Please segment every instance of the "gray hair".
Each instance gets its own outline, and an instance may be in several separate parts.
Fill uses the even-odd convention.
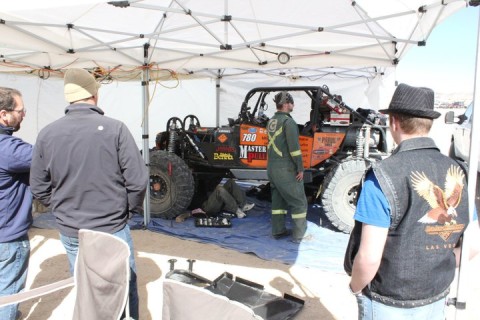
[[[4,87],[0,87],[0,110],[12,111],[15,109],[16,105],[15,97],[22,97],[21,93],[17,90],[12,88]]]

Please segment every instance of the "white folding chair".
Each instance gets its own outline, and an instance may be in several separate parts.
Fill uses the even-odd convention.
[[[81,229],[79,233],[79,248],[73,277],[36,288],[27,290],[13,295],[0,297],[0,307],[21,302],[48,294],[75,285],[75,303],[72,320],[96,319],[110,319],[119,320],[125,309],[125,317],[129,320],[128,298],[130,273],[129,258],[130,252],[127,243],[121,239],[106,233]]]

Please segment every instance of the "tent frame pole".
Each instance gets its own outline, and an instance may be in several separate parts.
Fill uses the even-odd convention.
[[[472,116],[472,125],[470,135],[470,145],[468,167],[468,203],[470,223],[479,223],[473,220],[475,205],[477,177],[479,148],[478,142],[474,142],[473,137],[478,136],[480,132],[480,117],[476,116],[476,102],[480,100],[480,91],[477,86],[480,82],[480,53],[479,49],[480,37],[480,10],[477,31],[477,47],[475,67],[474,94]],[[455,307],[455,319],[466,319],[468,315],[465,311],[467,299],[469,291],[469,278],[475,274],[469,267],[471,241],[468,233],[465,233],[462,244],[460,261],[458,273],[457,291],[453,303]]]
[[[150,70],[148,65],[148,61],[149,43],[144,43],[144,66],[142,74],[142,92],[143,112],[142,131],[143,149],[142,147],[143,152],[142,152],[145,164],[147,167],[148,172],[148,176],[150,177],[149,144],[149,119],[148,115],[150,99],[149,98],[149,84]],[[144,226],[147,227],[150,221],[150,180],[149,178],[147,185],[144,202]]]
[[[215,121],[216,127],[219,127],[220,125],[220,118],[219,120],[220,114],[220,103],[221,77],[221,71],[219,68],[218,73],[216,80],[216,112]]]

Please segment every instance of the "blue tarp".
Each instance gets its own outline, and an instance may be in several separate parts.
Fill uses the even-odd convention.
[[[255,207],[247,213],[247,217],[241,219],[235,218],[231,219],[232,226],[228,228],[217,228],[195,227],[195,218],[190,218],[182,222],[178,222],[156,218],[152,218],[147,228],[152,231],[200,242],[217,244],[222,247],[246,253],[252,253],[263,259],[277,261],[291,265],[296,265],[328,271],[343,273],[343,258],[349,235],[332,230],[321,209],[318,205],[309,206],[307,217],[308,223],[307,232],[312,238],[299,244],[293,243],[289,237],[277,240],[271,237],[270,211],[270,203],[249,197],[248,201],[256,203]],[[54,228],[55,223],[52,214],[43,214],[35,219],[34,226],[41,228]],[[134,216],[130,222],[131,229],[143,227],[143,216]],[[290,215],[287,215],[287,226],[289,229],[291,222]]]
[[[255,207],[247,213],[247,217],[242,219],[235,218],[231,219],[232,226],[230,228],[196,227],[194,218],[190,218],[182,222],[152,218],[147,229],[154,231],[200,242],[217,244],[222,247],[246,253],[252,253],[263,259],[277,261],[292,265],[297,265],[329,271],[343,273],[343,258],[349,235],[330,229],[328,222],[322,213],[322,209],[317,205],[309,206],[307,218],[308,222],[307,232],[312,238],[299,244],[293,243],[289,237],[277,240],[271,237],[270,210],[270,202],[262,201],[249,197],[249,201],[256,203]],[[290,215],[287,215],[287,228],[290,228],[291,222]]]

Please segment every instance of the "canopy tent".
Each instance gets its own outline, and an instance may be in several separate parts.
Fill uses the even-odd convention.
[[[291,77],[299,77],[301,72],[310,72],[311,68],[327,68],[326,74],[349,70],[362,73],[366,70],[372,79],[384,74],[385,68],[395,66],[413,45],[424,45],[435,25],[465,5],[467,1],[453,0],[414,0],[406,2],[401,0],[347,0],[337,1],[321,0],[313,2],[306,0],[285,1],[261,0],[248,2],[235,0],[141,0],[121,1],[73,0],[66,4],[57,0],[32,1],[22,0],[2,5],[0,12],[0,29],[2,36],[0,47],[0,71],[7,72],[25,71],[43,78],[62,74],[65,69],[75,67],[88,68],[102,81],[142,79],[143,124],[142,135],[145,161],[148,165],[148,128],[149,80],[161,78],[196,77],[203,74],[219,78],[218,70],[240,68],[265,72],[274,72]],[[146,223],[150,220],[146,201]]]
[[[140,75],[146,67],[150,72],[150,78],[200,75],[217,77],[217,69],[232,68],[251,69],[297,76],[304,71],[311,73],[312,68],[327,68],[319,71],[328,73],[353,71],[371,76],[382,73],[384,68],[396,65],[412,45],[424,45],[435,25],[467,3],[459,0],[421,0],[403,1],[399,0],[355,1],[350,0],[332,1],[324,0],[314,1],[302,0],[277,2],[270,0],[245,1],[225,0],[148,0],[114,1],[75,0],[64,3],[57,0],[33,1],[19,1],[2,4],[0,12],[0,29],[2,33],[0,71],[29,71],[45,77],[70,67],[94,68],[97,76],[107,80],[112,78],[128,80]]]
[[[248,2],[235,0],[212,1],[208,0],[139,0],[123,1],[73,0],[67,5],[56,0],[32,1],[28,0],[5,3],[0,12],[0,30],[2,34],[0,72],[24,71],[46,78],[72,67],[90,68],[99,80],[108,81],[115,79],[131,80],[141,76],[143,88],[143,147],[145,161],[148,165],[148,127],[149,83],[151,79],[195,76],[202,73],[219,78],[218,69],[245,68],[264,71],[277,70],[281,75],[296,76],[309,68],[331,68],[326,73],[335,72],[342,67],[367,67],[372,78],[384,74],[384,68],[396,65],[411,45],[424,45],[434,26],[460,8],[466,5],[466,1],[454,0],[418,0],[406,2],[399,0],[382,1],[352,0],[335,1],[321,0],[313,2],[306,0],[285,1],[261,0]],[[146,223],[149,219],[147,200],[146,205]]]
[[[437,24],[468,3],[463,0],[345,0],[329,1],[287,0],[283,1],[265,0],[246,1],[236,0],[142,0],[120,1],[71,0],[67,2],[62,0],[20,0],[3,3],[0,12],[0,72],[17,73],[36,75],[44,79],[62,75],[67,68],[77,67],[90,69],[101,82],[142,80],[143,114],[143,149],[148,150],[148,130],[149,81],[157,79],[188,79],[198,77],[209,77],[218,80],[240,74],[257,74],[280,77],[288,80],[324,78],[330,76],[360,77],[375,85],[366,87],[369,95],[378,95],[378,90],[385,75],[400,62],[410,47],[426,45],[430,33]],[[148,152],[143,153],[148,164]]]

